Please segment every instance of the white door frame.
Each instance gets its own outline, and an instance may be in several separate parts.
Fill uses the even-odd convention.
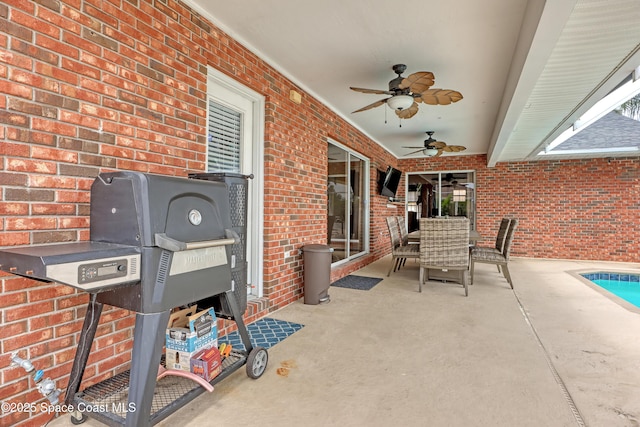
[[[247,223],[247,231],[248,235],[247,248],[248,272],[247,279],[250,286],[250,296],[261,297],[263,294],[263,270],[264,188],[264,140],[265,100],[264,96],[240,83],[210,66],[208,68],[207,101],[212,98],[221,104],[247,115],[251,115],[251,126],[243,131],[241,147],[241,174],[253,174],[254,178],[249,181]]]

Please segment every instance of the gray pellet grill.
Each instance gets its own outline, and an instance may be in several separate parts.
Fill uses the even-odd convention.
[[[183,377],[167,376],[157,381],[167,325],[172,308],[197,304],[202,309],[214,306],[217,316],[235,320],[245,351],[234,350],[223,362],[223,370],[210,384],[219,382],[245,364],[250,378],[258,378],[266,368],[268,357],[265,348],[253,347],[242,319],[246,306],[246,216],[248,176],[233,174],[196,174],[188,179],[123,171],[100,174],[91,186],[90,241],[36,246],[0,250],[0,270],[39,280],[63,283],[89,292],[90,297],[65,397],[65,403],[86,411],[72,414],[73,424],[83,423],[86,414],[108,425],[144,426],[156,424],[204,391],[197,383]],[[136,317],[130,370],[80,391],[79,388],[104,304],[135,311]]]

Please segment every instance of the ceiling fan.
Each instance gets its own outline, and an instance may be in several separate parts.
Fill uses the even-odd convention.
[[[392,95],[391,97],[379,100],[355,111],[353,113],[361,112],[367,110],[377,107],[386,103],[390,108],[392,108],[401,119],[407,119],[413,117],[418,111],[418,103],[422,102],[431,105],[447,105],[460,100],[464,97],[457,91],[446,89],[430,89],[435,80],[433,73],[424,71],[416,72],[405,78],[401,75],[406,69],[406,65],[402,64],[397,64],[392,67],[394,72],[399,76],[389,82],[389,90],[366,89],[354,87],[349,88],[355,91],[364,93]]]
[[[462,146],[454,145],[448,145],[444,142],[438,141],[432,137],[434,131],[427,131],[428,139],[424,140],[424,147],[409,147],[405,146],[402,148],[418,149],[404,155],[409,155],[421,152],[425,155],[429,157],[436,157],[440,156],[445,152],[460,152],[466,150],[466,147]]]

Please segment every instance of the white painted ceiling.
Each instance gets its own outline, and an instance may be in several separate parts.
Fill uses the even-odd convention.
[[[434,138],[450,145],[464,145],[468,150],[444,155],[487,154],[490,167],[499,162],[536,159],[539,151],[640,65],[640,0],[406,0],[399,2],[384,0],[187,0],[187,3],[294,82],[305,94],[318,99],[397,157],[403,157],[412,150],[402,146],[422,146],[428,130],[435,131]],[[388,96],[350,91],[349,86],[387,90],[389,80],[396,78],[391,66],[400,63],[408,65],[403,77],[417,71],[432,71],[435,76],[434,88],[455,89],[465,97],[455,104],[434,106],[422,104],[414,118],[400,121],[386,105],[358,113],[351,112]]]

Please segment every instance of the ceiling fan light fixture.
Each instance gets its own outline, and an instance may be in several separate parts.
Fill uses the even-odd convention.
[[[429,157],[433,157],[433,156],[437,155],[439,150],[434,148],[426,148],[423,150],[423,154]]]
[[[410,108],[414,102],[414,98],[409,95],[396,95],[386,100],[387,104],[391,109],[396,110],[402,110]]]

